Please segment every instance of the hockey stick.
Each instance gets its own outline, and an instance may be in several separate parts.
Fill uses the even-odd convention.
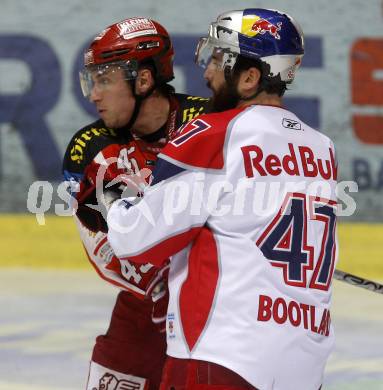
[[[341,271],[342,270],[335,269],[334,276],[335,279],[345,282],[358,287],[364,288],[377,293],[383,294],[383,285],[373,281]]]

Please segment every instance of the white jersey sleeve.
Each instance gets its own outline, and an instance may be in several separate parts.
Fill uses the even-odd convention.
[[[135,264],[126,259],[121,261],[115,254],[109,243],[106,233],[100,232],[95,233],[86,228],[76,216],[74,216],[81,240],[88,258],[93,267],[101,278],[112,285],[122,290],[128,291],[142,299],[148,294],[159,281],[165,268],[161,271],[150,263],[144,264]]]
[[[108,237],[119,259],[130,259],[134,262],[141,263],[145,262],[150,258],[152,263],[159,266],[169,257],[173,255],[189,244],[198,234],[206,222],[208,215],[206,207],[207,195],[202,187],[197,195],[196,190],[199,182],[202,186],[214,178],[212,174],[185,169],[172,178],[168,178],[165,183],[159,183],[147,189],[140,203],[132,207],[126,200],[118,201],[113,204],[108,214],[108,222],[109,230]],[[166,170],[169,165],[165,160],[159,157],[156,165]],[[189,212],[192,201],[195,213]]]

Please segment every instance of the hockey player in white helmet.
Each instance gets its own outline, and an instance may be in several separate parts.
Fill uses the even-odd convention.
[[[321,387],[325,364],[335,342],[330,313],[332,276],[337,258],[335,189],[337,177],[337,166],[333,144],[327,136],[313,129],[291,112],[283,108],[282,97],[294,78],[304,53],[303,33],[297,23],[287,14],[274,10],[254,8],[223,13],[210,27],[208,36],[200,40],[196,53],[196,62],[205,68],[204,76],[214,94],[213,107],[219,112],[200,116],[183,127],[181,134],[163,149],[157,161],[153,181],[139,204],[131,205],[127,199],[113,204],[108,213],[109,240],[117,255],[137,263],[144,263],[148,256],[158,267],[170,256],[169,288],[170,296],[167,317],[167,357],[160,390],[203,389],[317,390]],[[138,219],[141,223],[133,230],[128,228]]]

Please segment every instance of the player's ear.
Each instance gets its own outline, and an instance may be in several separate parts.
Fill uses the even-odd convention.
[[[144,94],[150,90],[154,85],[154,80],[153,75],[151,70],[147,68],[143,68],[138,71],[138,77],[137,75],[135,86],[136,84],[136,93],[139,95]]]
[[[243,71],[240,73],[238,88],[241,96],[249,96],[253,95],[257,88],[260,81],[261,75],[261,74],[260,70],[255,67],[250,67],[250,68]]]

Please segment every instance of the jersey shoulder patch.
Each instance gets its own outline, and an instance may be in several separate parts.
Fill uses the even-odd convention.
[[[200,115],[206,113],[208,108],[208,104],[210,99],[201,97],[182,94],[175,94],[175,96],[179,102],[179,106],[177,122],[177,127],[179,127],[195,118]]]
[[[224,168],[224,148],[227,134],[231,120],[245,109],[241,108],[239,109],[234,109],[219,113],[206,114],[199,116],[181,127],[179,135],[168,144],[164,149],[161,156],[164,159],[171,160],[175,163],[178,161],[181,165],[199,168],[215,169],[219,170]]]
[[[101,150],[107,145],[116,142],[118,135],[115,130],[106,127],[102,120],[98,120],[86,126],[75,133],[68,145],[64,157],[63,166],[63,170],[74,172],[83,172],[85,168],[89,163],[97,154]]]

